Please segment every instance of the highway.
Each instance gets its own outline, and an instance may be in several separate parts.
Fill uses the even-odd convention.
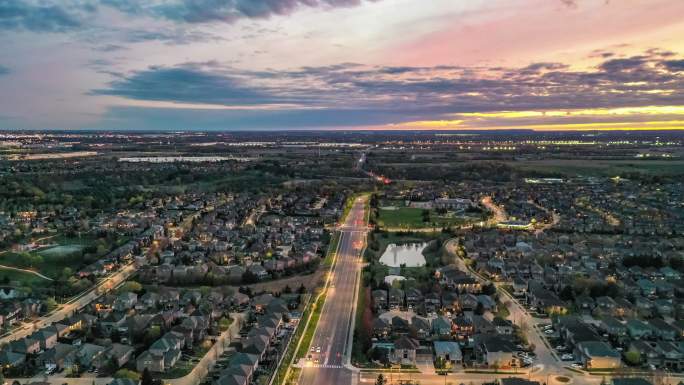
[[[349,342],[352,336],[351,325],[354,315],[358,281],[362,265],[361,252],[365,244],[367,231],[365,206],[367,198],[358,198],[355,202],[343,225],[339,229],[341,237],[337,257],[337,262],[331,277],[331,283],[317,327],[311,345],[314,351],[307,354],[312,357],[305,364],[297,385],[309,385],[348,384],[352,383],[352,372],[348,367],[351,346]],[[320,347],[320,354],[316,351]]]

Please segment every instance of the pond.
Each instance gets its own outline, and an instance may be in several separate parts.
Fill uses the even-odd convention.
[[[423,250],[427,247],[428,243],[412,243],[410,244],[399,245],[393,244],[389,244],[380,258],[380,263],[384,264],[391,267],[399,267],[403,265],[407,267],[418,267],[425,266],[426,262],[424,255],[422,254]]]

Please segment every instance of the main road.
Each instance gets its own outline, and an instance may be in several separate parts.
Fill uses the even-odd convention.
[[[361,253],[365,245],[367,231],[366,208],[367,196],[356,199],[343,225],[339,227],[340,235],[340,241],[335,268],[332,272],[330,284],[324,305],[310,348],[310,360],[306,361],[297,385],[313,385],[348,384],[352,382],[353,373],[350,369],[349,363],[351,352],[352,326],[362,263]]]

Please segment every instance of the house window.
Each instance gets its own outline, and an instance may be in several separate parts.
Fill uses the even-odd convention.
[[[404,359],[407,359],[408,357],[408,352],[406,351],[404,351],[403,356]]]

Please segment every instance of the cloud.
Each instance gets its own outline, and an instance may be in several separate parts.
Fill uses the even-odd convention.
[[[663,62],[664,65],[668,70],[673,71],[679,72],[680,71],[684,71],[684,59],[679,59],[681,60],[667,60]]]
[[[330,8],[358,6],[364,2],[360,0],[177,0],[175,1],[165,1],[161,3],[155,3],[132,10],[134,12],[145,12],[158,15],[167,19],[192,23],[225,22],[230,23],[243,18],[267,18],[277,15],[288,15],[301,8]],[[129,10],[127,4],[117,8],[123,11]],[[119,2],[121,0],[113,0]]]
[[[96,6],[87,2],[71,1],[44,1],[0,0],[0,29],[11,30],[28,30],[36,32],[62,32],[77,29],[83,26],[87,16],[95,12]]]
[[[381,1],[379,0],[108,0],[90,1],[68,0],[64,1],[50,0],[0,0],[0,29],[11,30],[27,30],[35,32],[64,32],[93,26],[90,17],[103,7],[112,8],[131,16],[161,18],[182,23],[203,23],[224,22],[231,23],[237,20],[246,18],[250,19],[267,18],[277,15],[288,15],[301,8],[322,8],[327,9],[358,6],[365,1]]]
[[[338,125],[389,123],[417,120],[447,119],[454,114],[470,112],[548,110],[684,105],[684,74],[682,60],[646,53],[629,58],[605,60],[593,69],[577,71],[562,63],[536,63],[520,68],[470,68],[454,66],[424,67],[371,67],[353,63],[285,70],[238,70],[215,63],[190,63],[175,67],[153,67],[118,77],[105,88],[94,90],[91,94],[116,96],[133,101],[150,101],[176,103],[178,108],[168,114],[180,114],[183,109],[190,111],[197,105],[225,106],[233,111],[213,111],[212,115],[244,118],[249,127],[281,125],[313,124],[316,120],[332,124],[337,116]],[[262,110],[266,106],[282,106],[276,109]],[[163,110],[153,113],[159,117]]]
[[[0,65],[0,76],[4,75],[9,74],[10,71],[9,68],[6,67],[2,65]]]
[[[129,76],[120,78],[110,83],[109,88],[93,90],[90,94],[120,96],[130,99],[148,101],[159,101],[179,103],[191,103],[229,105],[237,104],[244,105],[251,105],[267,103],[274,103],[275,99],[265,94],[242,85],[239,80],[231,76],[199,70],[193,66],[183,67],[152,67],[146,70],[133,73]]]

